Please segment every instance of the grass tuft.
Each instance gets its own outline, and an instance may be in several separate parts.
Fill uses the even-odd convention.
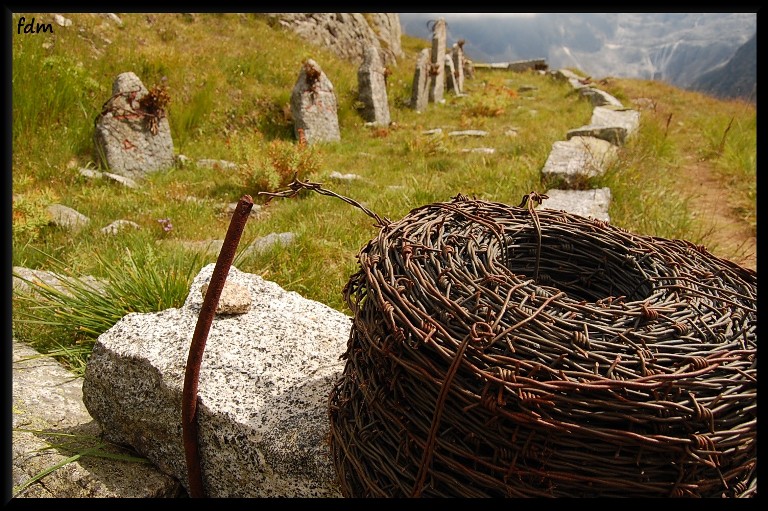
[[[15,338],[29,341],[35,348],[60,360],[75,373],[81,375],[95,340],[127,314],[152,312],[181,306],[186,298],[192,281],[201,268],[200,256],[182,257],[182,253],[172,253],[161,256],[152,245],[146,245],[135,252],[126,248],[122,259],[118,264],[105,260],[102,255],[95,255],[105,278],[98,280],[74,274],[63,261],[46,254],[48,268],[57,275],[59,285],[55,286],[25,278],[14,271],[14,276],[29,285],[29,291],[14,290],[13,303]]]

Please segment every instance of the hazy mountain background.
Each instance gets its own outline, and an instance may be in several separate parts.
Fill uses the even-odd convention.
[[[756,103],[756,81],[755,76],[756,72],[755,65],[757,61],[757,46],[755,33],[745,44],[738,48],[733,57],[723,66],[710,71],[698,77],[691,85],[691,89],[712,93],[719,96],[732,98],[739,97],[749,97]]]
[[[443,17],[447,21],[448,46],[461,39],[465,41],[464,49],[467,56],[475,62],[501,62],[545,58],[550,68],[575,67],[595,78],[617,77],[661,80],[681,88],[702,91],[721,97],[739,97],[755,101],[757,65],[756,47],[757,13],[740,13],[523,13],[515,15],[508,13],[399,13],[403,32],[419,38],[432,39],[428,21]]]

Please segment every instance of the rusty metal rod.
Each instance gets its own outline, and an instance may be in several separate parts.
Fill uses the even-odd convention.
[[[190,347],[186,368],[182,400],[182,415],[183,441],[188,472],[189,492],[191,497],[205,497],[203,486],[198,444],[197,404],[199,373],[206,342],[219,300],[243,231],[253,205],[252,196],[244,195],[239,201],[233,215],[207,289],[200,311]]]

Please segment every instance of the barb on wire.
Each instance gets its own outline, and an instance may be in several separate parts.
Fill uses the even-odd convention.
[[[536,209],[536,207],[542,204],[544,200],[550,198],[545,194],[540,194],[534,191],[523,196],[521,203],[518,207],[522,208],[526,206],[532,218],[536,230],[537,238],[537,246],[535,267],[534,276],[534,280],[538,281],[539,277],[539,270],[541,255],[541,227]]]

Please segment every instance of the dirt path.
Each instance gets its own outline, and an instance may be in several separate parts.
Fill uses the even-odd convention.
[[[685,184],[685,189],[691,191],[691,200],[690,205],[704,225],[711,231],[707,245],[708,250],[718,256],[732,261],[742,266],[756,270],[756,237],[748,223],[740,219],[728,205],[726,191],[709,163],[705,161],[697,161],[692,157],[682,168],[681,179]]]

